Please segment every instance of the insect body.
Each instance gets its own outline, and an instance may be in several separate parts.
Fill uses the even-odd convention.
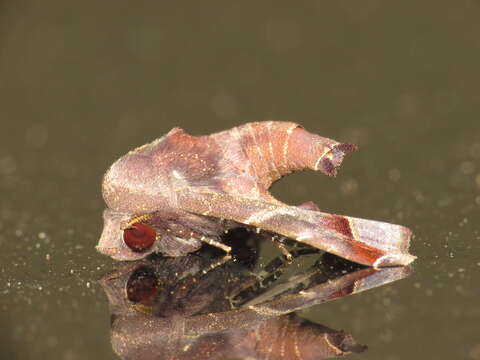
[[[300,207],[286,205],[272,197],[268,191],[272,183],[290,173],[307,169],[320,171],[333,177],[345,154],[356,149],[354,145],[341,143],[310,133],[296,123],[267,121],[242,125],[229,130],[206,136],[192,136],[176,127],[163,137],[130,152],[115,162],[104,176],[102,189],[107,208],[104,212],[104,229],[97,250],[119,260],[136,260],[156,251],[168,256],[183,256],[198,249],[205,242],[229,251],[228,247],[221,243],[220,236],[227,230],[236,226],[245,226],[258,228],[287,237],[362,264],[377,266],[406,265],[415,259],[408,252],[411,231],[403,226],[319,212],[310,202]]]

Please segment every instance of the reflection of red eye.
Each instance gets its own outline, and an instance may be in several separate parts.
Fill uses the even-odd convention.
[[[132,225],[128,228],[124,230],[123,234],[123,238],[125,243],[129,248],[135,252],[141,252],[146,250],[154,244],[156,237],[156,233],[155,229],[149,226],[142,223],[137,223]]]
[[[126,288],[127,292],[127,296],[130,301],[134,303],[140,303],[146,305],[153,301],[158,292],[158,281],[154,271],[150,267],[142,266],[134,271],[128,280]]]

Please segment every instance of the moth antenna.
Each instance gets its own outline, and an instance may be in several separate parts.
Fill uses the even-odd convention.
[[[127,224],[127,227],[129,227],[136,223],[142,222],[151,219],[153,216],[153,214],[145,214],[137,216],[136,216],[130,220],[129,221]]]

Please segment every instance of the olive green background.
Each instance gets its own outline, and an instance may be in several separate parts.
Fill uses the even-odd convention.
[[[345,330],[370,348],[358,359],[480,359],[479,302],[480,244],[480,1],[409,0],[315,1],[237,1],[119,2],[13,1],[0,2],[0,331],[0,359],[115,359],[109,341],[109,316],[107,300],[96,280],[114,266],[114,262],[93,250],[102,227],[101,173],[119,156],[179,125],[192,134],[206,134],[250,121],[273,120],[297,121],[316,134],[360,145],[360,151],[349,155],[335,180],[316,173],[294,174],[273,187],[274,195],[291,204],[313,199],[325,211],[404,224],[415,232],[411,251],[418,256],[413,276],[397,283],[310,309],[300,314],[332,328]]]

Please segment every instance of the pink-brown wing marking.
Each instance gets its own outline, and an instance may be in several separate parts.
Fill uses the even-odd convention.
[[[325,225],[331,229],[332,229],[348,237],[354,238],[354,233],[353,235],[352,230],[348,219],[342,216],[336,215],[332,215],[326,219],[325,220]]]
[[[261,200],[230,196],[229,194],[191,191],[183,191],[178,193],[179,202],[184,210],[199,214],[209,208],[209,215],[224,218],[280,234],[355,262],[370,266],[380,267],[385,266],[406,265],[416,258],[407,253],[410,232],[406,228],[396,225],[323,213],[277,203],[271,203]]]

